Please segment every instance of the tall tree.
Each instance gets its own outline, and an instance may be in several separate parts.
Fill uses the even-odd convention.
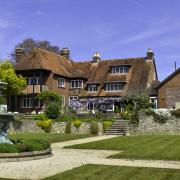
[[[51,45],[50,42],[49,42],[45,40],[41,41],[39,40],[35,40],[31,38],[27,38],[25,39],[21,42],[16,45],[14,51],[11,55],[14,61],[15,59],[15,51],[16,47],[21,47],[23,48],[25,53],[27,54],[31,52],[33,48],[38,47],[49,51],[57,54],[60,54],[60,48],[57,46]]]
[[[11,61],[5,60],[7,61],[1,61],[0,64],[0,79],[4,82],[8,84],[5,86],[4,93],[8,95],[17,94],[21,92],[21,90],[25,88],[26,86],[26,79],[24,78],[20,75],[16,75],[15,71],[14,70],[13,65],[9,62]]]

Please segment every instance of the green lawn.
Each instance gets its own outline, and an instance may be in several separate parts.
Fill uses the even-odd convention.
[[[49,177],[44,180],[179,180],[180,178],[180,170],[168,169],[149,168],[133,167],[125,167],[115,166],[95,165],[86,165],[79,167],[54,176]]]
[[[82,144],[72,146],[67,148],[89,149],[96,149],[117,150],[123,150],[123,152],[121,153],[116,154],[110,157],[116,158],[120,158],[141,159],[154,159],[175,160],[180,160],[180,136],[176,135],[142,135],[140,136],[122,136],[105,140]]]
[[[65,141],[78,139],[82,138],[91,137],[93,136],[89,134],[65,134],[49,133],[20,133],[16,134],[12,134],[11,133],[10,138],[14,138],[31,139],[42,139],[48,141],[50,143],[60,142]]]

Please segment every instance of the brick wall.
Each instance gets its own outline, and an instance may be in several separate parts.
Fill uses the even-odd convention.
[[[158,107],[161,108],[171,108],[175,107],[175,103],[178,102],[180,102],[180,73],[178,74],[171,79],[158,89]]]

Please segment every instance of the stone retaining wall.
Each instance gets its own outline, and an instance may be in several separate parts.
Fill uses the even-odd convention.
[[[12,133],[40,133],[44,132],[41,128],[36,125],[36,122],[38,121],[32,120],[21,120],[23,121],[17,120],[19,121],[15,121],[10,124],[9,132]],[[81,126],[77,129],[72,124],[71,131],[72,134],[89,134],[90,132],[90,130],[91,124],[87,122],[82,122]],[[54,133],[65,133],[66,122],[54,122],[52,125],[51,132]],[[100,134],[103,133],[103,128],[102,123],[98,123],[99,127],[99,132]]]
[[[130,126],[130,131],[131,133],[144,134],[160,134],[158,133],[165,134],[180,134],[180,118],[173,116],[165,123],[161,123],[155,122],[153,116],[148,116],[142,113],[139,116],[139,123],[138,127],[136,127]]]

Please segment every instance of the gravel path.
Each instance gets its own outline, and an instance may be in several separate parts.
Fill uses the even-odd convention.
[[[60,173],[73,168],[78,167],[85,164],[97,164],[110,165],[133,166],[146,167],[165,168],[180,169],[180,162],[174,161],[169,161],[147,160],[138,160],[116,159],[106,159],[107,156],[120,152],[121,151],[103,150],[91,150],[69,149],[62,149],[64,146],[95,141],[114,137],[116,136],[99,136],[95,137],[63,142],[52,144],[53,152],[53,156],[49,158],[45,159],[36,160],[30,161],[16,162],[0,163],[0,177],[3,178],[29,179],[41,179],[55,174]]]

